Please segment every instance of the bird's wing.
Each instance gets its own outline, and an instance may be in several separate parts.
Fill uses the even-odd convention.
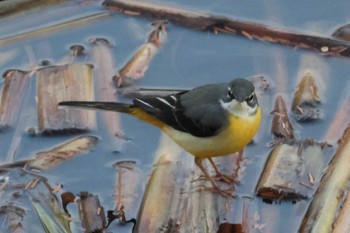
[[[224,84],[217,85],[209,85],[193,89],[193,90],[170,95],[163,97],[143,97],[134,100],[134,106],[138,107],[161,121],[177,130],[188,133],[194,136],[201,137],[208,137],[216,135],[221,128],[227,123],[225,113],[219,103],[222,92],[225,88]]]

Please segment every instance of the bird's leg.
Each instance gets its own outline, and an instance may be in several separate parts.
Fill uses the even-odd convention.
[[[219,170],[219,169],[215,163],[212,158],[208,158],[209,161],[215,171],[217,179],[218,177],[220,181],[228,183],[234,183],[238,184],[238,181],[237,181],[232,177],[228,175],[222,174]]]
[[[222,195],[226,197],[233,197],[232,193],[230,193],[226,191],[219,188],[203,166],[202,163],[202,159],[198,158],[195,158],[195,164],[198,166],[205,176],[211,183],[214,189]]]
[[[233,176],[222,174],[219,170],[219,169],[215,163],[212,158],[208,158],[209,161],[216,173],[216,177],[220,179],[219,180],[223,182],[230,183],[239,184],[239,182],[236,178],[235,180],[235,173]],[[243,151],[240,151],[239,154],[239,160],[241,160],[242,159]]]

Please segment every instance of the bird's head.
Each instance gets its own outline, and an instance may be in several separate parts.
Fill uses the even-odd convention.
[[[245,79],[236,79],[227,84],[226,92],[223,96],[220,101],[222,107],[230,113],[238,117],[244,118],[248,118],[255,115],[257,111],[258,107],[258,101],[254,89],[254,85],[249,81]]]

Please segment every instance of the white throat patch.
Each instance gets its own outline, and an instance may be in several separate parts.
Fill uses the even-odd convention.
[[[234,99],[229,102],[226,103],[221,100],[220,101],[221,106],[230,113],[235,116],[240,118],[249,119],[253,119],[254,116],[257,110],[257,105],[253,107],[250,107],[245,101],[241,103]]]

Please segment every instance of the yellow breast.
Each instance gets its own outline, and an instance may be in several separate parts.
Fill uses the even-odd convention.
[[[187,151],[196,157],[201,158],[220,156],[231,154],[235,152],[241,151],[253,138],[259,128],[261,116],[261,111],[259,107],[256,114],[257,115],[252,116],[247,119],[238,118],[231,114],[229,114],[229,122],[228,126],[216,135],[211,137],[204,137],[202,138],[193,136],[187,133],[182,132],[174,129],[174,128],[166,126],[162,127],[162,130],[170,136],[173,140]]]

